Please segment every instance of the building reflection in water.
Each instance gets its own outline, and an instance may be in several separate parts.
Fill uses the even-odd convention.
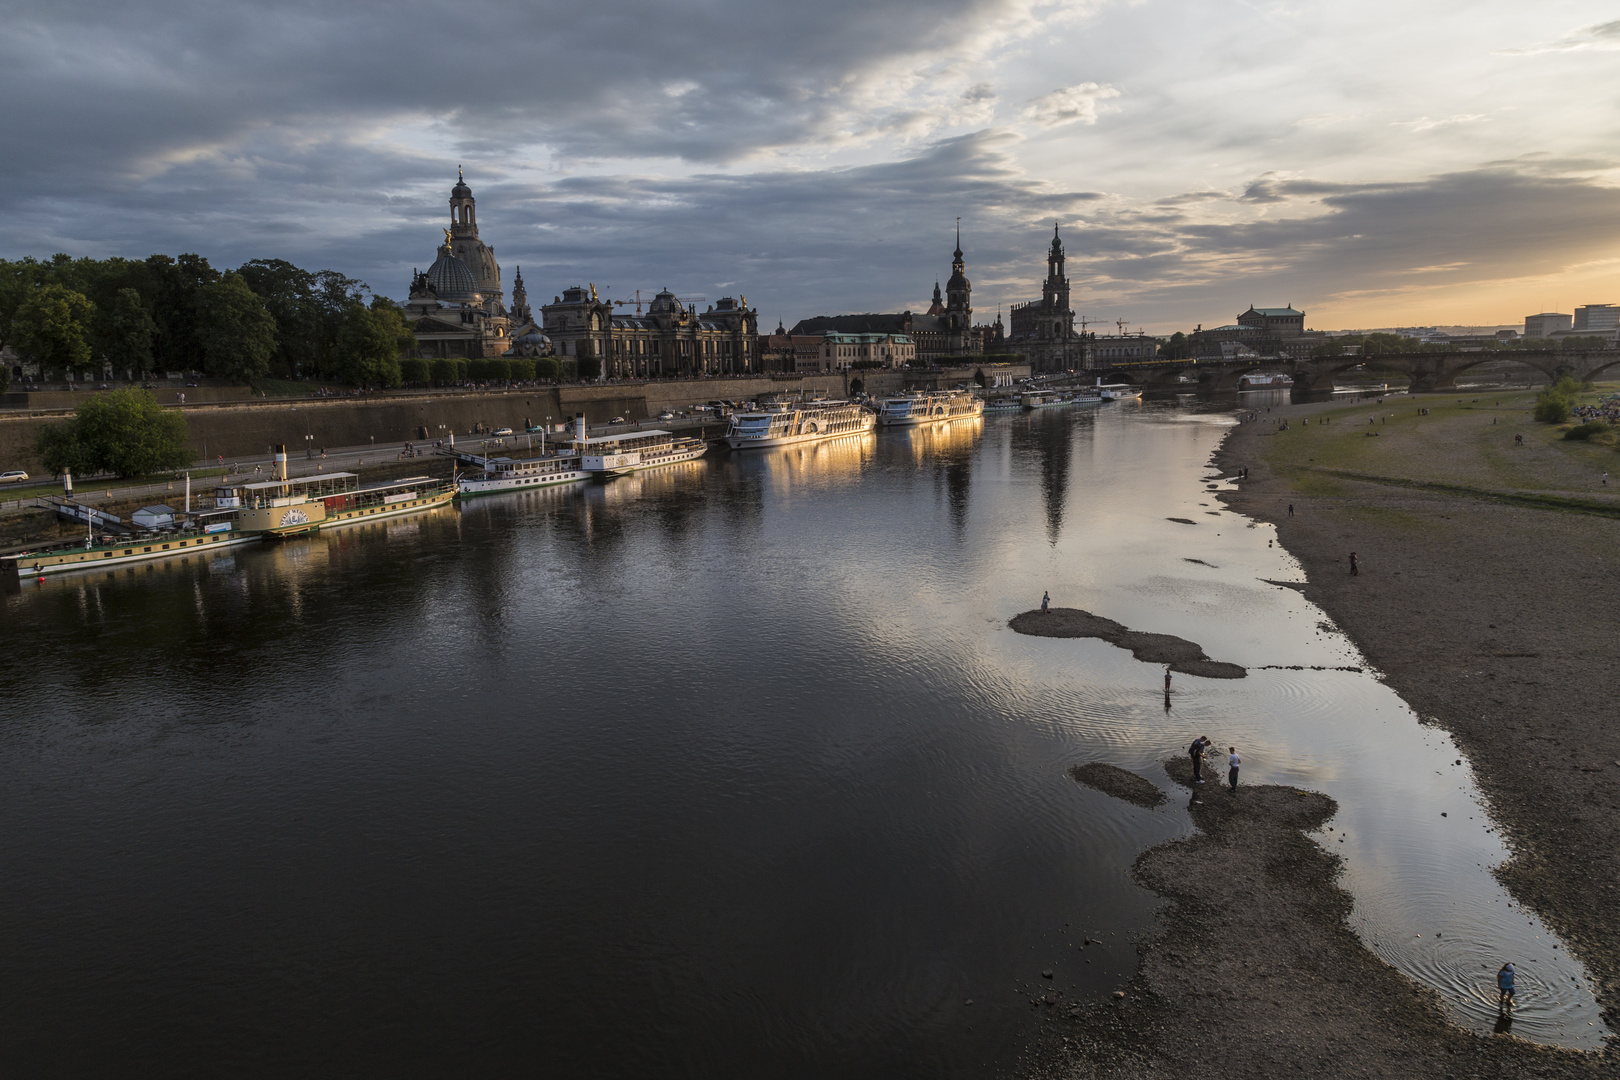
[[[908,429],[895,433],[896,440],[903,439],[910,450],[913,463],[919,466],[931,466],[936,483],[943,486],[954,530],[959,540],[963,536],[966,526],[969,489],[971,485],[973,456],[985,423],[981,416],[965,418],[944,423]]]
[[[1037,466],[1045,516],[1048,543],[1055,545],[1061,534],[1073,456],[1073,427],[1078,416],[1070,409],[1051,409],[1028,413],[1013,426],[1012,445],[1016,455],[1026,459],[1033,458]],[[1081,414],[1088,423],[1093,419],[1089,414]]]

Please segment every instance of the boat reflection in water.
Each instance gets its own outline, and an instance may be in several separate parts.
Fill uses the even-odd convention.
[[[970,451],[985,428],[982,414],[977,413],[944,422],[898,430],[884,434],[884,438],[893,440],[909,448],[913,462],[921,463],[931,456],[940,454],[955,455]]]

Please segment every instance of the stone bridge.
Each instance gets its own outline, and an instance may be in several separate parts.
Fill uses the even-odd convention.
[[[1432,392],[1453,389],[1457,377],[1471,368],[1490,363],[1514,363],[1539,371],[1552,381],[1566,374],[1580,380],[1597,380],[1605,371],[1620,378],[1620,350],[1576,351],[1493,350],[1479,351],[1433,352],[1308,358],[1301,360],[1271,359],[1155,361],[1138,362],[1101,369],[1088,369],[1086,376],[1099,376],[1105,381],[1132,382],[1145,388],[1183,386],[1181,376],[1194,375],[1201,390],[1233,390],[1242,376],[1252,372],[1283,372],[1293,377],[1295,389],[1331,391],[1338,373],[1360,367],[1370,374],[1405,376],[1410,392]]]

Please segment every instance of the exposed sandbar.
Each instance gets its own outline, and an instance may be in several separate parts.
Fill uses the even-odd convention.
[[[1246,669],[1240,665],[1209,659],[1198,644],[1174,636],[1133,631],[1116,622],[1079,609],[1053,608],[1044,614],[1037,609],[1019,614],[1009,621],[1009,627],[1016,632],[1033,636],[1064,638],[1097,638],[1131,651],[1137,659],[1149,663],[1169,665],[1173,671],[1211,678],[1233,679],[1246,677]]]

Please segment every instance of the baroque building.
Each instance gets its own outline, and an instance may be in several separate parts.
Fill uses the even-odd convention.
[[[816,317],[800,320],[790,333],[794,337],[813,335],[877,335],[892,338],[904,338],[911,347],[913,360],[934,366],[955,356],[983,354],[987,344],[999,341],[1001,333],[1000,320],[993,326],[972,326],[971,284],[967,277],[958,228],[951,273],[943,296],[936,280],[931,306],[926,313],[916,314],[909,310],[898,313],[874,313]]]
[[[1085,359],[1085,339],[1073,330],[1075,315],[1070,302],[1070,283],[1064,272],[1065,254],[1056,223],[1047,256],[1048,269],[1040,300],[1012,306],[1010,313],[1010,330],[1006,343],[1008,349],[1024,354],[1035,372],[1063,371],[1082,365]]]
[[[408,298],[402,313],[417,337],[419,357],[494,357],[506,354],[513,348],[511,316],[504,305],[500,268],[492,249],[479,238],[474,197],[458,168],[458,179],[450,194],[451,223],[428,271],[414,273]],[[514,304],[521,304],[526,316],[527,306],[520,275],[514,289]]]
[[[602,362],[601,377],[632,378],[755,373],[760,371],[757,313],[747,307],[746,299],[723,298],[703,313],[684,304],[667,288],[656,295],[643,314],[614,314],[614,302],[599,297],[594,286],[569,288],[541,309],[543,334],[555,345],[558,356],[597,358]]]

